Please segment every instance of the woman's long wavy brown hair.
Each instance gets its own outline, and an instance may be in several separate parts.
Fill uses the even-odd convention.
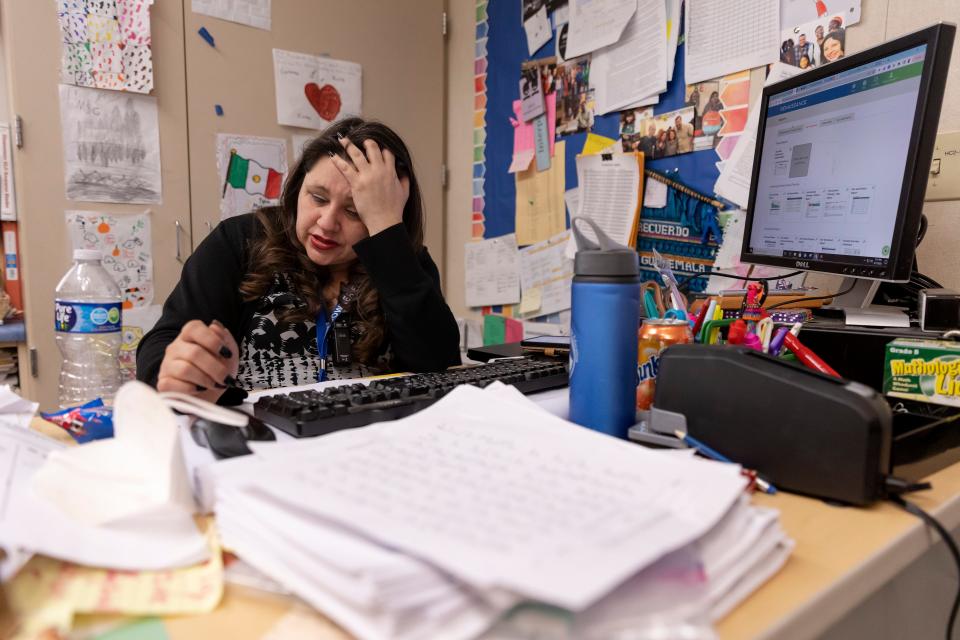
[[[250,267],[239,288],[245,302],[255,300],[269,292],[277,274],[285,275],[298,295],[306,302],[306,306],[281,310],[276,313],[278,322],[314,321],[323,305],[322,290],[329,277],[328,269],[312,262],[295,234],[298,199],[305,176],[318,162],[332,153],[351,161],[338,140],[338,134],[348,137],[363,152],[365,140],[373,140],[382,149],[389,149],[395,156],[398,176],[409,178],[409,195],[403,211],[403,222],[415,251],[419,253],[423,243],[423,214],[422,199],[409,151],[399,136],[385,124],[350,117],[331,125],[305,147],[299,160],[286,178],[279,206],[259,209],[255,215],[262,229],[252,242]],[[385,335],[385,323],[377,291],[358,259],[350,268],[349,281],[357,289],[353,320],[360,325],[361,335],[354,347],[354,358],[365,364],[374,364],[380,354]]]

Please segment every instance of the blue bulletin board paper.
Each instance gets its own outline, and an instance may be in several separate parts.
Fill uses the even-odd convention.
[[[514,232],[516,194],[513,174],[508,173],[513,151],[512,103],[517,97],[521,64],[529,59],[521,18],[521,3],[517,0],[489,0],[486,7],[486,23],[483,32],[486,39],[486,129],[483,195],[485,224],[484,237],[491,238]],[[719,173],[715,163],[720,159],[713,149],[647,161],[646,167],[671,176],[705,195],[713,194],[713,188]],[[677,110],[685,105],[684,58],[683,35],[681,31],[673,77],[655,109],[655,114]],[[586,131],[559,137],[566,141],[566,190],[577,186],[575,157],[585,143]],[[591,132],[612,138],[619,138],[619,113],[596,117]],[[551,57],[556,49],[553,37],[534,58],[539,59]]]

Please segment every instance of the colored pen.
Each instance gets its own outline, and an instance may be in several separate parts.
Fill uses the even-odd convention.
[[[766,317],[757,322],[756,332],[761,344],[761,349],[764,353],[768,353],[773,330],[773,319]]]
[[[782,348],[785,335],[791,331],[787,326],[782,326],[777,328],[776,332],[773,338],[771,339],[769,347],[769,353],[773,355],[779,355]]]
[[[837,378],[842,378],[837,372],[811,350],[800,342],[797,337],[788,331],[784,338],[784,346],[797,356],[798,360],[808,367],[818,371]]]
[[[713,320],[719,320],[723,319],[723,311],[721,303],[718,302],[714,309]],[[717,337],[719,334],[719,328],[714,328],[710,333],[708,342],[711,344],[715,344],[717,341]]]
[[[674,432],[677,438],[706,457],[720,462],[733,463],[732,461],[710,447],[682,431],[676,429]],[[758,487],[766,493],[773,495],[777,490],[773,485],[757,476],[756,481]]]
[[[710,304],[705,303],[701,307],[700,311],[697,316],[696,320],[692,328],[692,332],[694,336],[697,336],[704,321],[708,314],[710,308]],[[712,298],[709,302],[715,304]]]

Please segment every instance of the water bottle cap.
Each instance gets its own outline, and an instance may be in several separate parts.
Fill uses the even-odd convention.
[[[73,253],[73,261],[82,260],[102,260],[102,252],[98,250],[88,249],[76,249]]]
[[[635,249],[613,242],[591,219],[575,217],[571,221],[571,226],[578,248],[575,257],[574,272],[576,276],[617,277],[636,277],[639,273],[639,257]],[[587,223],[593,230],[600,244],[593,242],[583,235],[577,225],[581,221]]]

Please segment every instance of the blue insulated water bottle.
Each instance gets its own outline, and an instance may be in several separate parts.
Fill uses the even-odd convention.
[[[591,219],[574,218],[570,224],[577,243],[572,290],[572,310],[570,370],[570,420],[583,426],[625,439],[629,428],[635,423],[636,406],[638,330],[639,320],[639,261],[635,249],[614,243]],[[580,222],[589,224],[599,241],[599,245],[585,238],[577,227]]]

